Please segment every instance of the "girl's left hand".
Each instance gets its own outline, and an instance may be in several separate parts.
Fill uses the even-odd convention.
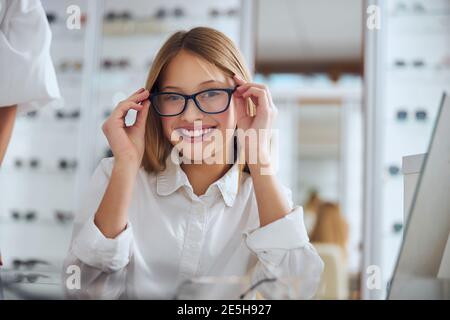
[[[278,113],[278,109],[274,104],[270,93],[266,85],[246,82],[236,75],[233,77],[239,87],[236,90],[234,94],[236,98],[237,108],[237,127],[245,131],[250,130],[256,130],[257,142],[257,146],[248,146],[248,140],[245,144],[246,154],[246,159],[248,160],[249,152],[259,152],[257,159],[258,163],[263,160],[262,164],[267,165],[270,157],[270,140],[272,125]],[[247,114],[247,98],[250,98],[256,107],[256,115],[253,117]]]

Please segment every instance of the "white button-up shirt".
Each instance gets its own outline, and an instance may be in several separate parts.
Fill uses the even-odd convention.
[[[52,34],[43,8],[39,0],[0,0],[0,107],[16,105],[21,113],[45,106],[51,103],[60,102],[60,93],[53,64],[50,55],[50,49]]]
[[[94,298],[135,298],[170,299],[176,296],[179,286],[190,279],[213,276],[225,279],[230,276],[248,277],[252,285],[263,279],[293,277],[301,279],[297,297],[310,298],[316,293],[323,267],[322,261],[309,241],[303,221],[303,212],[300,206],[295,206],[288,215],[263,227],[259,227],[259,216],[251,176],[243,171],[240,184],[238,188],[239,174],[238,164],[234,164],[224,176],[209,186],[204,195],[196,196],[186,175],[179,165],[172,162],[169,155],[166,169],[159,173],[149,174],[141,168],[138,174],[131,203],[128,212],[128,223],[126,229],[114,239],[107,239],[94,224],[94,216],[105,192],[113,166],[113,158],[103,159],[94,174],[86,198],[86,204],[76,219],[69,254],[65,262],[66,271],[70,265],[79,265],[81,272],[81,289],[68,290],[69,297]],[[217,286],[217,291],[208,286],[206,298],[237,299],[242,292],[226,292]],[[270,297],[274,287],[279,289],[282,285],[277,282],[266,282],[256,288],[266,297]],[[293,208],[289,189],[283,187]]]

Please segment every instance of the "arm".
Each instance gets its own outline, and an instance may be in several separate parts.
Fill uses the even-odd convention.
[[[0,107],[0,167],[6,152],[12,133],[16,116],[17,108],[16,104],[15,106],[4,107]]]
[[[292,210],[292,207],[289,205],[288,200],[283,192],[279,183],[275,175],[267,175],[261,174],[262,168],[259,164],[249,165],[250,173],[251,175],[255,193],[261,227],[265,226],[277,220],[282,218]],[[264,169],[268,169],[266,166]]]
[[[238,117],[237,126],[245,132],[256,131],[257,141],[249,141],[241,140],[239,144],[244,145],[245,155],[252,179],[254,187],[260,220],[261,227],[262,227],[284,217],[292,208],[288,206],[288,201],[282,191],[276,177],[273,173],[272,165],[270,159],[270,132],[278,111],[272,101],[271,95],[266,86],[259,84],[245,82],[245,81],[235,75],[233,79],[237,82],[238,87],[234,95],[236,104]],[[248,98],[256,105],[256,115],[252,117],[245,112]],[[252,159],[249,154],[257,154],[256,159]]]
[[[114,165],[107,189],[96,213],[94,221],[96,225],[107,238],[114,238],[126,228],[128,216],[127,212],[131,199],[133,191],[133,187],[142,159],[144,151],[144,138],[145,128],[149,104],[148,97],[150,92],[141,89],[125,101],[120,103],[108,119],[103,126],[103,130],[106,135],[115,157]],[[135,124],[131,127],[125,127],[124,119],[127,113],[131,108],[140,111]],[[142,105],[138,103],[145,101]]]
[[[257,289],[266,297],[281,298],[285,297],[309,299],[313,297],[318,288],[324,265],[319,256],[309,241],[303,219],[303,209],[298,206],[294,207],[290,191],[282,187],[273,173],[273,165],[270,160],[270,137],[269,133],[278,111],[266,86],[252,83],[248,83],[235,76],[235,80],[239,86],[235,94],[240,114],[238,128],[256,130],[258,134],[258,140],[256,145],[245,144],[245,154],[252,179],[255,198],[253,208],[260,219],[260,227],[250,232],[246,232],[246,243],[250,250],[255,253],[258,259],[252,274],[253,284],[265,279],[278,279],[274,282],[266,282]],[[249,97],[256,106],[256,116],[252,117],[243,113],[245,102]],[[256,163],[248,163],[253,160],[249,157],[251,151],[257,155]],[[288,293],[294,293],[291,297]]]
[[[126,229],[128,217],[127,212],[131,199],[138,167],[119,161],[113,167],[109,183],[95,216],[94,223],[107,238],[114,238]],[[112,216],[111,212],[115,212]]]
[[[69,252],[64,262],[63,277],[65,285],[65,291],[68,298],[95,299],[115,299],[120,297],[125,290],[126,276],[126,266],[131,258],[132,236],[132,228],[131,224],[118,236],[113,239],[106,238],[93,222],[94,217],[93,213],[97,210],[111,178],[114,162],[112,158],[102,160],[92,176],[89,186],[85,192],[82,208],[76,217]]]
[[[85,203],[75,222],[73,234],[69,252],[64,264],[63,276],[66,284],[66,294],[71,298],[119,298],[124,291],[126,282],[126,268],[132,255],[132,226],[128,222],[128,210],[132,198],[133,188],[143,153],[144,143],[145,124],[149,105],[148,98],[148,91],[141,89],[125,101],[121,102],[102,127],[115,156],[114,159],[103,159],[93,176],[86,194]],[[138,111],[136,123],[130,127],[125,127],[124,118],[130,108]],[[72,268],[79,269],[81,277],[80,288],[76,288],[76,282],[71,284],[73,276],[70,272]]]
[[[287,215],[268,224],[245,233],[247,247],[256,255],[258,260],[252,273],[252,285],[264,279],[276,279],[276,282],[263,282],[257,289],[265,298],[284,299],[311,299],[319,288],[320,280],[324,265],[315,249],[309,241],[303,219],[303,212],[302,207],[292,205],[291,191],[285,187],[281,187],[284,198],[288,200],[288,206],[293,208]],[[258,211],[254,203],[251,210]]]

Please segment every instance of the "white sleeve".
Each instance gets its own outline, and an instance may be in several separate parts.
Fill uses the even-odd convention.
[[[296,206],[286,216],[267,225],[245,233],[246,239],[246,243],[250,250],[256,254],[258,261],[253,272],[252,279],[252,283],[255,284],[266,279],[278,279],[273,282],[263,282],[257,289],[264,297],[280,298],[278,295],[282,294],[286,296],[287,292],[293,292],[295,299],[309,299],[314,296],[319,286],[321,274],[324,268],[323,262],[309,240],[303,220],[303,210],[301,206]],[[290,203],[292,204],[290,189],[286,193],[289,198]]]
[[[73,233],[68,255],[65,260],[64,267],[66,271],[71,266],[79,266],[81,275],[81,289],[65,290],[69,298],[79,298],[112,299],[119,298],[125,289],[126,269],[132,255],[132,246],[133,240],[131,224],[128,222],[126,229],[113,239],[106,238],[97,227],[94,222],[94,217],[108,184],[113,164],[113,157],[102,160],[92,176],[90,187],[86,191],[86,195],[82,209],[75,220]],[[70,278],[70,274],[64,273],[66,280]]]
[[[3,18],[0,23],[0,107],[18,105],[18,112],[26,112],[46,105],[61,98],[53,65],[50,56],[51,32],[44,10],[39,0],[10,0],[2,2]]]

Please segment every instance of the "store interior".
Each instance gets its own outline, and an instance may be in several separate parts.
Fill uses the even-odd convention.
[[[62,99],[38,111],[31,111],[18,117],[11,142],[0,172],[0,249],[4,262],[3,271],[26,272],[36,275],[37,281],[16,284],[31,296],[62,297],[60,272],[70,243],[73,221],[78,211],[84,188],[101,159],[112,155],[100,126],[116,105],[144,84],[155,54],[163,42],[175,31],[202,25],[221,30],[239,46],[253,75],[253,81],[267,85],[279,110],[276,128],[280,129],[279,146],[280,163],[278,175],[283,184],[292,190],[294,202],[303,206],[308,234],[325,263],[323,284],[315,299],[386,299],[402,243],[408,206],[404,199],[404,157],[427,152],[443,93],[450,88],[450,0],[335,1],[317,0],[233,0],[229,1],[209,0],[184,1],[178,0],[106,0],[98,1],[76,0],[42,0],[53,35],[51,51]],[[365,284],[371,265],[379,266],[382,276],[381,287],[370,291]],[[368,25],[370,2],[380,7],[381,25],[372,30]],[[67,18],[73,12],[71,6],[81,8],[81,25],[70,29]],[[323,224],[332,224],[333,235],[324,234],[318,227]]]

